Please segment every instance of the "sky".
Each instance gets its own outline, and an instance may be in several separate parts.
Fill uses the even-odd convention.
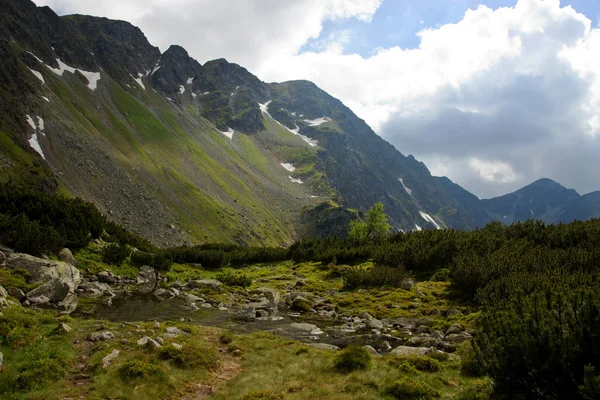
[[[142,28],[151,43],[165,50],[172,44],[180,44],[201,63],[223,57],[247,68],[266,82],[307,79],[341,100],[403,154],[412,154],[427,164],[433,175],[446,176],[481,198],[488,198],[508,193],[541,178],[550,178],[583,194],[600,189],[600,0],[186,0],[33,0],[39,5],[49,5],[59,14],[83,13],[128,21]]]

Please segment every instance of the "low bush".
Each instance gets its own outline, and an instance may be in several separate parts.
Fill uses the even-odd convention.
[[[220,281],[224,284],[228,286],[244,287],[248,287],[252,285],[252,279],[246,276],[241,274],[227,273],[221,273],[216,276],[216,279]]]
[[[344,289],[351,290],[361,288],[399,287],[404,279],[408,276],[406,272],[403,268],[395,268],[378,266],[370,269],[365,269],[358,267],[348,269],[343,276]]]
[[[149,253],[141,251],[136,251],[131,254],[131,261],[141,266],[145,265],[153,268],[159,271],[169,271],[173,263],[171,259],[164,255],[162,252],[157,254],[153,253]]]
[[[334,367],[337,371],[347,373],[358,370],[366,370],[370,368],[372,363],[372,356],[367,350],[362,347],[356,346],[350,346],[340,352],[334,362]]]
[[[102,256],[104,263],[110,264],[118,266],[122,264],[129,256],[131,252],[126,245],[121,245],[114,243],[110,243],[103,251]]]
[[[400,400],[427,400],[436,398],[440,396],[440,393],[426,383],[415,380],[405,377],[404,377],[392,383],[392,385],[385,389],[385,393],[394,398]]]
[[[417,370],[421,372],[439,372],[441,368],[440,362],[434,359],[427,356],[417,356],[416,355],[404,357],[398,356],[394,358],[389,363],[394,366],[399,366],[406,363],[412,366]]]

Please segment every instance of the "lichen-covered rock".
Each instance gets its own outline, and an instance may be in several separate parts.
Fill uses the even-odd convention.
[[[381,356],[381,354],[373,347],[369,345],[366,345],[362,347],[366,350],[367,350],[367,352],[373,356]]]
[[[428,347],[417,347],[403,346],[399,346],[392,350],[390,354],[393,355],[406,357],[415,355],[418,356],[424,356],[436,351],[434,348]]]
[[[323,343],[310,343],[309,346],[320,350],[333,351],[337,351],[341,350],[340,347],[334,345]]]
[[[220,289],[223,284],[223,283],[217,280],[213,279],[204,279],[200,280],[193,280],[189,282],[188,281],[188,286],[195,288],[201,289],[205,288],[212,289]]]
[[[465,330],[464,329],[460,324],[452,324],[454,325],[450,326],[446,332],[446,335],[456,334],[461,332]]]
[[[304,312],[312,310],[313,304],[312,302],[305,298],[301,296],[296,296],[292,302],[290,309],[297,311],[304,311]]]
[[[6,267],[10,269],[23,269],[28,271],[30,275],[30,283],[46,283],[58,279],[64,282],[69,286],[71,293],[74,293],[81,280],[79,270],[72,265],[64,262],[49,260],[44,259],[25,254],[17,253],[10,255],[6,262]]]
[[[102,368],[104,369],[111,365],[114,360],[120,355],[120,351],[116,349],[113,349],[111,353],[106,356],[102,358]]]
[[[99,341],[104,341],[114,339],[114,335],[112,332],[108,331],[103,331],[101,332],[97,332],[90,334],[89,339],[94,342]]]
[[[408,346],[417,347],[429,347],[436,346],[439,342],[440,341],[434,338],[435,337],[420,335],[422,336],[417,336],[413,337],[406,342],[407,347]]]
[[[274,289],[263,287],[262,287],[257,289],[253,292],[259,293],[263,295],[267,298],[270,303],[276,306],[279,304],[280,298],[280,292]]]
[[[151,347],[158,348],[162,347],[160,343],[159,343],[153,339],[147,336],[145,336],[137,341],[137,345],[144,347]]]
[[[236,319],[243,322],[254,322],[256,319],[256,309],[251,307],[247,307],[249,308],[243,308],[239,310],[234,313],[234,319]]]
[[[76,267],[78,263],[77,262],[70,249],[66,248],[64,248],[59,252],[59,256],[60,260]]]

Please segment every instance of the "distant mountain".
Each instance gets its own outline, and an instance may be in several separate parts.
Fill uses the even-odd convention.
[[[0,182],[11,180],[45,190],[78,196],[95,203],[107,216],[158,244],[221,242],[283,245],[305,236],[344,235],[348,222],[381,201],[395,230],[440,229],[446,227],[472,229],[492,220],[513,221],[528,217],[565,219],[596,213],[598,196],[580,197],[575,193],[540,184],[519,194],[482,201],[448,179],[433,177],[425,164],[396,150],[342,103],[308,81],[265,83],[241,66],[219,59],[201,65],[180,46],[173,45],[163,53],[149,43],[141,30],[126,22],[79,15],[58,17],[49,7],[38,8],[29,0],[0,0]]]
[[[541,179],[510,194],[490,199],[480,200],[475,196],[446,178],[439,178],[440,184],[459,201],[469,214],[473,216],[478,226],[482,226],[493,221],[497,221],[507,224],[532,219],[541,220],[548,223],[572,222],[574,220],[587,220],[593,218],[600,217],[600,191],[581,196],[575,190],[566,188],[550,179]]]

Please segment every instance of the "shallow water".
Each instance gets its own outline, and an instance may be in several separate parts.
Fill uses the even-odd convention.
[[[329,324],[323,322],[300,320],[294,316],[284,315],[257,320],[253,322],[236,321],[232,317],[235,310],[229,309],[225,311],[221,311],[214,307],[209,309],[204,308],[194,311],[187,311],[182,308],[186,301],[176,298],[158,301],[155,297],[147,295],[135,295],[127,297],[114,297],[110,305],[104,300],[96,305],[95,311],[84,315],[88,317],[116,322],[169,321],[178,321],[182,318],[191,319],[191,322],[204,326],[217,327],[229,330],[234,333],[245,334],[260,331],[273,333],[285,339],[293,339],[308,342],[327,342],[327,335],[324,333],[317,335],[295,329],[289,325],[294,322],[307,322],[317,325],[322,329]],[[83,315],[82,311],[76,310],[75,314]]]

